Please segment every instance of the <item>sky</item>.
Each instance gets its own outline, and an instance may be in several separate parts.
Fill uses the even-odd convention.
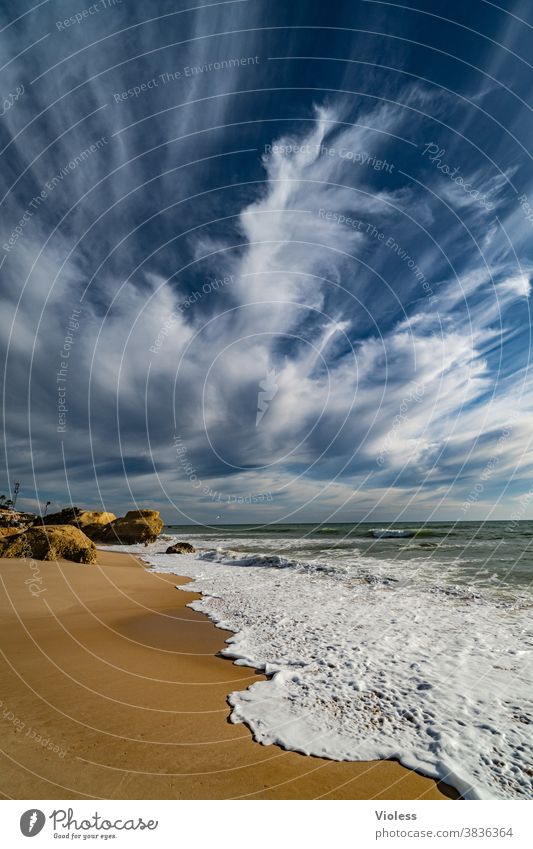
[[[118,513],[144,507],[160,510],[166,523],[232,523],[524,519],[533,518],[532,392],[530,295],[533,272],[532,63],[533,11],[529,2],[413,0],[413,5],[363,0],[327,4],[304,0],[234,0],[199,4],[191,0],[38,2],[0,0],[2,63],[0,272],[3,424],[2,494],[20,482],[19,507],[37,511],[49,500],[51,511],[71,504]]]

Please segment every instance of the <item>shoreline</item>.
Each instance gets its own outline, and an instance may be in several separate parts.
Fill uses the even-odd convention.
[[[98,550],[98,564],[85,566],[65,561],[54,562],[2,560],[2,599],[0,603],[1,662],[8,681],[5,698],[0,707],[2,778],[0,790],[5,798],[76,798],[217,799],[229,798],[332,799],[444,799],[457,796],[453,789],[403,767],[397,761],[339,762],[305,755],[255,742],[247,726],[230,722],[228,696],[234,690],[241,690],[266,677],[248,667],[238,666],[219,654],[231,632],[217,627],[208,617],[185,606],[201,596],[175,586],[189,584],[189,577],[149,572],[142,560],[128,553]],[[29,591],[28,578],[33,583],[35,595]]]

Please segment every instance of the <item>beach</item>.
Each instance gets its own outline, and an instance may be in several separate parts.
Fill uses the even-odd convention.
[[[353,762],[395,760],[420,774],[451,784],[466,799],[531,798],[532,786],[530,747],[531,704],[530,699],[530,527],[525,523],[515,528],[498,523],[446,523],[382,526],[362,524],[249,526],[244,525],[168,527],[156,543],[123,546],[121,550],[141,557],[157,573],[192,579],[185,588],[201,594],[190,606],[230,633],[221,654],[236,663],[266,673],[269,678],[230,692],[231,722],[246,724],[258,742],[321,758]],[[192,547],[178,557],[160,546],[163,542]]]
[[[136,557],[123,553],[98,550],[98,563],[90,566],[64,561],[3,560],[1,564],[0,640],[3,687],[0,706],[1,794],[5,799],[227,799],[444,799],[457,795],[451,789],[400,765],[397,761],[338,762],[256,743],[247,725],[230,723],[227,696],[265,678],[253,670],[218,656],[231,632],[217,628],[205,615],[186,606],[200,594],[174,589],[188,578],[148,571]]]

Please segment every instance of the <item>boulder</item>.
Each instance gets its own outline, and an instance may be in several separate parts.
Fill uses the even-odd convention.
[[[17,535],[21,533],[22,529],[20,527],[6,528],[0,528],[0,540],[2,540],[9,536]]]
[[[108,524],[117,518],[113,513],[105,511],[87,511],[77,507],[65,508],[59,512],[45,516],[38,520],[38,524],[49,525],[74,525],[81,528],[97,525],[103,525]]]
[[[176,553],[177,554],[183,554],[194,553],[196,550],[192,544],[185,542],[178,542],[173,545],[168,547],[165,553],[168,554]]]
[[[65,559],[88,564],[96,562],[97,554],[95,545],[80,529],[71,525],[49,525],[45,527],[35,526],[17,534],[5,536],[0,539],[0,556],[6,558],[21,558],[26,557],[47,561]]]
[[[38,518],[37,524],[48,525],[61,525],[74,524],[77,518],[83,511],[78,507],[73,507],[69,508],[65,508],[58,512],[49,514]]]
[[[81,515],[77,518],[76,524],[81,528],[85,528],[87,526],[102,525],[106,525],[113,521],[117,518],[115,514],[107,511],[82,511]]]
[[[2,509],[0,512],[0,528],[4,528],[17,527],[22,529],[31,524],[37,517],[33,514],[24,513],[9,509]]]
[[[126,517],[118,518],[105,525],[88,525],[83,529],[91,539],[98,543],[105,544],[120,544],[129,545],[139,543],[147,543],[156,541],[164,524],[160,517],[159,511],[149,510],[136,510],[127,512]]]

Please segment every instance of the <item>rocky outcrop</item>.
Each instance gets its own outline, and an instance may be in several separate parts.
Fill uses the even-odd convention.
[[[5,508],[0,508],[0,528],[8,528],[12,527],[25,528],[34,522],[37,517],[33,514],[25,513]]]
[[[20,527],[6,528],[8,527],[0,527],[0,540],[4,540],[7,537],[20,534],[22,530]]]
[[[45,516],[39,519],[39,524],[48,525],[73,525],[83,529],[89,527],[109,524],[117,518],[115,514],[105,511],[90,511],[84,510],[78,507],[66,508],[59,512]]]
[[[83,512],[80,508],[76,507],[66,508],[58,512],[41,517],[37,520],[38,524],[49,525],[60,525],[73,524],[79,514]]]
[[[127,513],[125,517],[115,519],[106,525],[89,525],[84,528],[85,533],[94,541],[101,544],[120,544],[129,545],[139,543],[147,543],[156,541],[163,527],[163,522],[160,518],[159,511],[149,510],[134,510]]]
[[[177,554],[184,554],[195,553],[196,549],[190,543],[184,542],[178,542],[173,545],[168,547],[165,553],[168,554],[176,553]]]
[[[96,562],[97,554],[95,544],[78,528],[71,525],[49,525],[45,527],[35,526],[20,533],[6,536],[0,539],[0,557],[9,558],[22,558],[26,557],[46,561],[65,559],[81,563],[90,564]]]
[[[106,525],[113,521],[117,518],[114,513],[107,511],[82,511],[76,522],[79,528],[83,528],[96,525]]]

